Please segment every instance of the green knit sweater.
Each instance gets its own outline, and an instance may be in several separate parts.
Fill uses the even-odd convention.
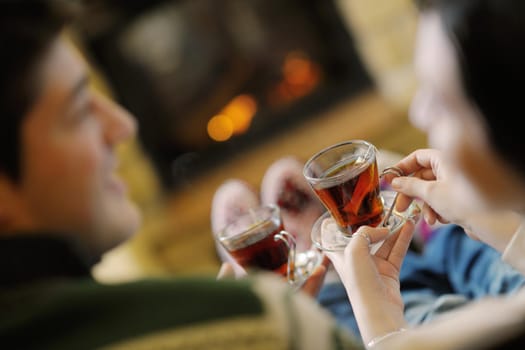
[[[95,349],[99,348],[132,349],[314,349],[356,349],[362,346],[337,327],[333,319],[308,296],[294,292],[275,274],[262,274],[246,280],[217,280],[213,277],[192,277],[165,279],[152,279],[113,285],[100,284],[89,276],[89,266],[84,266],[78,254],[74,253],[67,244],[53,240],[30,239],[0,240],[0,348],[5,349]]]

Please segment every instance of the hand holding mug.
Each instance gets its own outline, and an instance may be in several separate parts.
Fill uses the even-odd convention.
[[[301,286],[312,274],[315,268],[322,263],[322,255],[314,248],[301,252],[297,252],[293,236],[286,231],[283,225],[279,207],[275,205],[262,205],[259,207],[250,209],[248,213],[242,215],[218,233],[216,239],[222,244],[237,263],[245,269],[248,274],[253,270],[265,270],[272,271],[286,278],[290,284],[296,287]]]

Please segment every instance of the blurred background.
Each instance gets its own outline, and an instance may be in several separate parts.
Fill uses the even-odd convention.
[[[403,154],[426,145],[425,137],[410,125],[407,118],[407,109],[415,84],[412,69],[412,53],[417,13],[410,0],[92,0],[80,21],[72,30],[75,40],[92,66],[98,85],[135,115],[140,127],[138,137],[120,151],[123,175],[128,181],[131,193],[145,214],[144,228],[132,240],[109,254],[95,269],[96,275],[105,280],[128,279],[150,274],[195,273],[215,273],[219,265],[212,238],[209,217],[214,190],[228,178],[239,178],[258,186],[266,168],[281,156],[294,155],[305,160],[319,150],[333,143],[353,138],[366,139],[381,149]]]

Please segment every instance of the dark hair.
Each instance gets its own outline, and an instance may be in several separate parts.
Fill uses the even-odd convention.
[[[20,0],[2,0],[0,4],[0,67],[2,71],[0,75],[0,172],[5,174],[15,181],[20,178],[20,128],[23,118],[29,111],[39,93],[38,65],[52,43],[58,36],[70,15],[70,9],[66,10],[60,1]]]
[[[525,1],[521,0],[419,0],[418,3],[423,10],[433,9],[439,12],[446,31],[456,48],[461,71],[461,77],[466,95],[479,109],[488,127],[488,133],[496,151],[515,169],[525,176],[525,138],[518,123],[525,113]]]

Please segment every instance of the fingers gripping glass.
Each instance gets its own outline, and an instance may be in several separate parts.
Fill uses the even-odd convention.
[[[308,160],[303,169],[303,175],[327,210],[315,223],[312,229],[311,237],[315,246],[322,250],[335,251],[344,249],[354,233],[360,227],[364,225],[376,227],[381,226],[388,227],[391,233],[397,232],[403,225],[408,218],[394,210],[397,194],[392,191],[380,191],[378,168],[376,159],[377,151],[376,147],[368,142],[361,140],[352,140],[333,145],[318,152]],[[392,173],[398,176],[403,175],[401,169],[394,167],[386,168],[383,174]]]

